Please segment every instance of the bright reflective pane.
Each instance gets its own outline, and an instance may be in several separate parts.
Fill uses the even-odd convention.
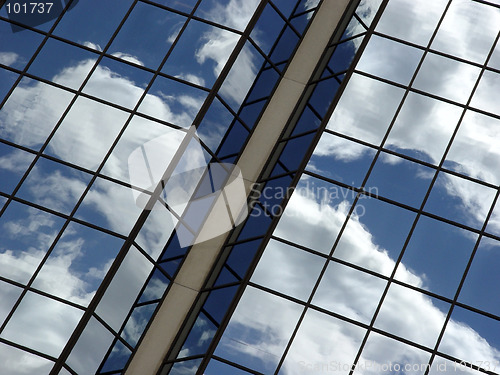
[[[491,207],[495,194],[495,190],[487,187],[456,176],[441,172],[438,176],[424,208],[428,212],[433,213],[448,219],[480,229],[483,224],[487,214]]]
[[[18,197],[25,199],[53,210],[68,214],[71,212],[83,193],[91,179],[91,176],[85,173],[56,162],[41,157],[30,172],[17,194]]]
[[[444,374],[449,375],[453,374],[460,375],[470,374],[477,375],[485,373],[471,368],[471,365],[461,361],[451,361],[438,356],[436,356],[430,369],[429,375],[435,375]],[[498,370],[498,362],[496,363],[490,363],[489,365],[490,371],[491,369],[494,371]]]
[[[33,287],[70,301],[86,306],[91,300],[119,250],[123,244],[122,240],[76,223],[70,223],[47,259],[33,283]]]
[[[0,296],[2,303],[0,306],[0,322],[3,323],[5,319],[10,312],[12,308],[16,302],[19,296],[21,295],[22,289],[11,284],[2,281],[0,284]]]
[[[94,71],[85,86],[83,91],[88,94],[125,107],[130,109],[134,108],[141,96],[143,95],[144,89],[149,83],[153,75],[146,71],[118,61],[108,58],[103,58],[100,62],[98,67]]]
[[[363,53],[361,58],[355,68],[357,69],[401,84],[408,85],[423,54],[422,50],[418,49],[374,35],[370,40]]]
[[[364,374],[368,374],[372,375],[385,373],[392,374],[423,375],[430,358],[430,354],[411,346],[375,333],[371,332],[366,343],[354,373],[355,375]]]
[[[75,215],[75,217],[110,230],[123,235],[128,235],[142,211],[142,208],[136,204],[130,188],[114,183],[104,179],[98,178],[94,182],[82,202]]]
[[[186,18],[177,14],[162,10],[160,8],[140,2],[137,2],[131,13],[110,47],[109,52],[110,53],[125,60],[133,61],[152,69],[156,70],[172,44],[184,23]],[[143,32],[144,25],[148,25],[148,29],[147,34]]]
[[[144,148],[146,155],[145,163],[150,162],[153,168],[161,169],[160,175],[162,175],[174,155],[186,133],[183,131],[175,129],[157,122],[151,121],[139,116],[134,116],[128,125],[118,141],[102,170],[102,173],[109,176],[131,184],[142,189],[151,191],[155,188],[151,186],[152,182],[148,175],[146,183],[139,183],[142,179],[136,177],[133,169],[129,169],[130,163],[134,161],[129,159],[133,152],[140,147]],[[141,168],[141,172],[145,172]]]
[[[404,92],[403,90],[379,81],[355,74],[351,78],[328,123],[327,128],[364,141],[377,145],[381,142],[395,114]],[[359,103],[363,103],[362,107]]]
[[[325,262],[325,259],[272,239],[268,244],[252,276],[251,281],[299,299],[307,300]]]
[[[241,51],[233,65],[219,91],[219,94],[236,112],[243,102],[254,82],[257,74],[264,60],[262,57],[248,41]],[[247,100],[251,100],[264,97],[269,95],[277,79],[277,75],[274,70],[268,70],[268,74],[262,73],[260,78],[252,89],[252,92]],[[260,82],[264,79],[266,81],[264,85]]]
[[[332,184],[328,184],[314,178],[303,176],[287,205],[273,234],[279,237],[324,253],[329,253],[346,217],[356,193]]]
[[[25,152],[19,149],[10,146],[6,144],[0,143],[0,191],[7,193],[11,193],[21,179],[34,158],[33,154]]]
[[[242,31],[244,30],[261,0],[202,0],[200,5],[196,10],[195,15],[202,18]]]
[[[20,32],[13,32],[10,24],[0,19],[0,35],[3,35],[0,50],[0,63],[21,70],[26,66],[27,62],[31,59],[32,55],[43,39],[43,35],[27,30]]]
[[[467,111],[460,126],[444,163],[444,167],[480,180],[496,185],[500,184],[500,177],[497,166],[500,164],[500,151],[496,145],[500,136],[500,121],[492,117],[487,116],[471,111]]]
[[[391,285],[375,322],[375,327],[412,341],[418,344],[433,348],[444,323],[449,306],[445,303],[427,296],[411,289],[394,284]]]
[[[158,304],[149,304],[134,308],[130,317],[127,322],[121,335],[129,344],[135,347],[142,335],[154,312]]]
[[[418,208],[421,204],[436,171],[430,168],[387,153],[381,153],[378,158],[374,167],[366,184],[368,190],[389,199]]]
[[[450,355],[478,366],[485,370],[497,373],[500,359],[500,329],[498,321],[459,307],[455,307],[439,347],[439,351]],[[495,370],[492,369],[495,365]]]
[[[500,9],[485,5],[478,2],[473,2],[453,1],[446,14],[444,19],[432,44],[431,48],[475,62],[483,64],[492,46],[499,29],[500,19]]]
[[[127,119],[128,114],[109,106],[104,105],[83,97],[79,97],[61,124],[48,146],[48,153],[61,159],[89,169],[94,169],[98,167]]]
[[[458,301],[465,303],[475,308],[500,316],[500,298],[499,300],[496,286],[500,285],[500,274],[497,269],[500,265],[500,258],[499,254],[500,248],[498,242],[494,243],[484,238],[481,242],[475,255],[459,296]]]
[[[53,367],[54,363],[46,359],[2,343],[0,343],[0,360],[2,364],[2,371],[9,375],[24,375],[31,374],[48,375]]]
[[[414,158],[438,165],[456,127],[463,110],[462,108],[437,100],[425,96],[410,92],[406,99],[386,142],[386,147],[390,149]]]
[[[0,336],[14,342],[49,355],[57,357],[62,351],[83,313],[82,311],[51,299],[39,295],[28,291]]]
[[[330,262],[313,299],[312,303],[318,306],[369,325],[387,282],[384,280],[355,269],[340,264],[335,262]]]
[[[63,224],[63,219],[22,204],[15,202],[11,202],[2,216],[0,220],[0,275],[7,278],[23,283],[27,283],[43,258],[48,250]]]
[[[79,374],[91,374],[95,373],[102,360],[111,344],[114,337],[111,332],[106,329],[102,324],[93,317],[92,317],[85,328],[82,333],[70,354],[66,362],[71,368]]]
[[[167,243],[177,223],[177,220],[171,212],[164,206],[158,204],[150,213],[136,238],[136,243],[154,259],[156,260]]]
[[[497,100],[495,100],[496,93],[500,91],[500,74],[489,71],[485,71],[481,79],[477,89],[473,98],[472,97],[471,106],[478,108],[485,111],[500,115],[500,111]]]
[[[195,117],[198,113],[206,98],[207,92],[198,89],[183,83],[158,76],[149,90],[141,104],[138,110],[143,113],[178,126],[187,127],[191,126]]]
[[[239,38],[239,35],[191,19],[161,71],[165,73],[207,87],[211,87],[223,68],[233,49]]]
[[[390,0],[380,20],[377,24],[376,31],[400,38],[423,46],[427,45],[448,2],[447,0],[435,0],[431,2],[407,0]]]
[[[96,313],[108,323],[115,332],[119,330],[151,271],[152,265],[135,247],[131,247],[124,259],[96,309]]]
[[[42,49],[28,70],[29,73],[48,80],[68,87],[77,90],[81,85],[94,65],[97,55],[88,51],[57,40],[50,38],[44,45]]]
[[[318,375],[330,372],[347,375],[355,359],[358,350],[365,333],[365,330],[359,327],[313,310],[308,310],[294,339],[291,347],[279,372],[280,375],[294,375],[313,374]]]
[[[350,185],[359,187],[362,183],[375,154],[375,150],[373,149],[337,136],[326,133],[323,133],[317,146],[307,165],[306,170],[313,172],[334,180]]]
[[[119,24],[132,3],[132,0],[109,0],[101,2],[97,2],[79,1],[77,5],[69,12],[65,14],[53,33],[57,35],[98,50],[102,50],[108,42],[113,33]]]
[[[498,199],[489,219],[486,229],[486,232],[495,234],[497,235],[500,229],[500,202]],[[491,242],[496,246],[497,246],[497,242]]]
[[[284,21],[269,3],[264,9],[250,35],[250,36],[264,52],[267,55],[270,51],[284,25]]]
[[[500,70],[500,43],[497,43],[496,47],[488,63],[488,66],[494,68],[498,70]]]
[[[446,223],[422,216],[419,220],[396,272],[395,278],[399,280],[449,298],[453,298],[458,287],[477,239],[477,235]],[[407,277],[410,272],[416,277]]]
[[[480,68],[435,54],[427,54],[415,80],[413,87],[420,90],[461,103],[466,103],[469,98],[480,72]]]
[[[251,287],[247,287],[222,337],[214,354],[260,372],[267,373],[272,373],[275,369],[304,307]],[[276,315],[276,311],[281,312]]]
[[[0,135],[2,138],[27,147],[36,148],[43,144],[69,103],[73,95],[67,92],[46,84],[24,77],[9,98],[0,112]]]

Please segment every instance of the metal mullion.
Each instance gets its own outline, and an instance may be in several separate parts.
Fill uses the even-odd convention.
[[[231,366],[239,369],[254,375],[267,375],[262,373],[261,373],[246,367],[234,362],[228,360],[218,356],[214,355],[215,356],[211,357],[218,361]]]
[[[46,354],[30,348],[16,343],[12,341],[2,338],[0,338],[0,343],[6,345],[10,346],[15,348],[29,353],[40,357],[52,361],[50,362],[55,362],[56,358]]]

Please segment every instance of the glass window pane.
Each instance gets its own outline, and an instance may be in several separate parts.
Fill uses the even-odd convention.
[[[2,371],[10,375],[22,375],[31,374],[48,375],[53,367],[54,363],[46,359],[2,343],[0,343],[0,360],[2,364]]]
[[[269,3],[264,9],[252,31],[250,36],[263,51],[266,54],[270,54],[269,53],[285,23],[282,19]]]
[[[414,158],[438,165],[457,125],[463,109],[445,102],[433,99],[426,96],[410,92],[406,99],[386,142],[386,147],[390,149]]]
[[[88,94],[122,106],[128,108],[133,109],[144,92],[144,88],[148,85],[153,75],[145,70],[108,58],[103,58],[84,87],[83,91]]]
[[[98,55],[66,43],[50,38],[44,45],[42,49],[28,70],[29,73],[76,90],[80,88],[81,85],[94,65]]]
[[[378,305],[381,296],[386,286],[386,281],[358,270],[343,265],[335,262],[330,262],[313,299],[312,303],[320,307],[342,315],[348,318],[369,324]]]
[[[431,181],[435,173],[433,169],[393,155],[385,153],[381,153],[374,166],[366,185],[368,190],[374,192],[392,200],[418,208],[421,204],[429,187]]]
[[[310,309],[306,314],[294,339],[291,347],[280,370],[279,374],[286,375],[312,374],[317,375],[323,374],[331,371],[339,374],[348,375],[365,334],[365,330],[357,326],[318,312]]]
[[[498,41],[495,49],[488,63],[488,66],[495,69],[500,70],[500,42],[499,44]]]
[[[265,373],[273,373],[284,350],[302,311],[303,307],[299,305],[278,297],[251,287],[247,287],[216,349],[214,354],[260,372]],[[276,311],[281,312],[276,315]]]
[[[242,31],[244,30],[261,0],[202,0],[195,13],[196,16]]]
[[[251,281],[299,299],[307,300],[325,262],[325,259],[291,246],[272,239],[268,244],[252,276]]]
[[[498,369],[500,346],[500,329],[498,321],[459,307],[455,307],[454,309],[438,350],[443,353],[448,354],[491,372],[494,365],[496,369],[492,371],[496,373]]]
[[[500,115],[500,111],[498,103],[495,99],[496,94],[500,89],[500,74],[489,71],[485,71],[481,79],[477,89],[473,98],[472,97],[471,106],[472,106],[491,113],[498,115]]]
[[[444,163],[444,167],[480,180],[496,185],[500,185],[500,176],[498,173],[498,166],[500,162],[500,151],[496,145],[500,136],[500,121],[492,117],[487,116],[471,111],[467,111],[461,123],[452,145],[447,155],[447,159]]]
[[[186,18],[177,14],[162,10],[161,8],[140,2],[138,2],[115,38],[108,52],[123,59],[134,59],[139,63],[151,69],[156,70],[165,56],[184,23]],[[144,25],[148,25],[147,34],[143,31]]]
[[[18,79],[19,75],[16,73],[3,69],[0,68],[0,101],[3,101],[5,97],[9,92],[16,81]],[[0,111],[0,115],[1,117],[1,113]],[[1,56],[0,59],[1,60]]]
[[[424,208],[425,211],[429,212],[454,221],[467,225],[477,229],[481,228],[490,209],[495,195],[495,190],[487,187],[456,176],[441,172],[438,176]]]
[[[24,68],[43,39],[43,35],[28,30],[24,30],[21,32],[13,32],[10,24],[0,19],[0,35],[3,35],[2,40],[2,44],[0,48],[0,63],[23,71]]]
[[[11,193],[24,175],[27,169],[33,160],[35,155],[10,146],[6,144],[0,143],[0,191],[7,193]]]
[[[348,185],[359,187],[362,183],[370,166],[376,151],[373,149],[326,132],[322,134],[316,148],[307,165],[306,170],[313,172]]]
[[[500,21],[500,9],[495,8],[478,2],[471,2],[453,1],[446,14],[444,19],[432,44],[431,48],[472,61],[483,64],[492,46],[498,31],[498,25]],[[480,26],[477,21],[481,19]]]
[[[251,374],[240,369],[221,362],[214,359],[212,359],[209,363],[205,371],[204,370],[204,375],[249,375]],[[188,368],[192,366],[193,370],[193,375],[199,367],[197,366],[193,366],[193,363],[188,363],[193,361],[187,361],[186,365],[182,367]],[[170,372],[170,374],[175,375],[181,375],[186,372]],[[176,365],[180,365],[181,363],[175,364],[173,370],[176,368]],[[192,365],[188,367],[187,364]],[[201,362],[201,358],[199,361]]]
[[[158,76],[149,90],[139,107],[139,111],[145,114],[181,127],[188,127],[192,125],[194,119],[198,113],[206,98],[207,92],[193,87],[183,83]]]
[[[438,337],[441,331],[449,308],[448,304],[432,298],[411,289],[394,284],[391,285],[375,322],[375,327],[412,341],[430,348],[434,348]]]
[[[63,121],[49,144],[47,153],[61,159],[89,169],[96,169],[102,161],[116,137],[126,121],[128,114],[109,106],[104,105],[83,97],[79,97],[72,107],[70,111]]]
[[[2,324],[8,315],[21,294],[23,290],[20,288],[11,284],[1,281],[0,282],[0,298],[2,302],[0,306],[0,324]]]
[[[28,292],[22,300],[0,336],[19,344],[55,357],[59,356],[80,319],[83,314],[83,311],[46,297],[34,293]]]
[[[149,304],[134,308],[131,315],[128,320],[121,335],[129,344],[135,347],[136,346],[152,316],[158,304]]]
[[[355,372],[355,375],[363,374],[372,375],[384,373],[396,374],[419,375],[423,375],[430,358],[430,354],[414,347],[376,333],[371,332],[364,347]]]
[[[36,269],[48,250],[63,224],[63,219],[28,206],[15,202],[11,202],[0,219],[0,275],[7,278],[23,283],[27,283],[32,276]]]
[[[435,0],[431,2],[407,0],[390,0],[380,20],[377,25],[376,30],[423,46],[427,45],[448,2],[447,0]]]
[[[435,95],[461,103],[466,103],[469,98],[480,72],[479,68],[474,66],[434,54],[427,54],[414,82],[414,88],[428,92]]]
[[[110,284],[96,309],[96,313],[108,323],[115,332],[119,330],[137,297],[152,269],[152,265],[135,247],[131,247]]]
[[[103,364],[102,369],[101,367],[101,372],[109,372],[123,370],[132,353],[121,341],[117,341],[113,348],[112,348],[110,353]],[[119,372],[113,372],[116,374]]]
[[[24,0],[25,1],[8,1],[6,5],[0,9],[0,15],[13,21],[29,27],[33,27],[45,31],[49,31],[55,21],[61,14],[65,5],[68,3],[68,0],[62,1],[54,1],[51,6],[49,1],[39,1],[40,5],[37,5],[33,12],[28,1]],[[24,32],[26,28],[12,24],[12,32]],[[14,6],[17,2],[18,6]],[[4,5],[5,1],[1,3]]]
[[[350,79],[345,90],[328,123],[327,128],[340,133],[377,145],[381,142],[391,122],[403,96],[404,92],[403,90],[379,81],[355,74]],[[363,106],[359,107],[362,102]]]
[[[477,239],[477,235],[443,222],[426,217],[420,217],[415,229],[396,272],[395,278],[399,280],[452,299],[456,293],[458,287]],[[409,273],[416,277],[410,277]]]
[[[332,184],[313,178],[303,176],[287,205],[273,234],[274,235],[321,252],[326,254],[330,252],[335,240],[346,217],[356,193]]]
[[[161,72],[175,76],[206,87],[211,87],[220,73],[239,38],[239,35],[193,20],[191,20],[178,41]]]
[[[92,185],[75,214],[75,217],[104,228],[112,230],[117,233],[127,236],[130,232],[142,211],[142,207],[136,205],[131,189],[104,179],[97,178]]]
[[[17,196],[50,209],[67,214],[71,212],[83,193],[91,179],[91,175],[69,167],[65,165],[43,158],[39,158],[18,192]]]
[[[73,95],[68,92],[61,90],[49,85],[24,77],[9,98],[0,112],[0,136],[5,139],[24,146],[36,149],[43,144],[67,107]]]
[[[79,1],[75,7],[65,14],[57,26],[54,32],[57,35],[87,46],[101,50],[105,47],[113,33],[132,4],[133,0],[107,0],[97,2]]]
[[[498,295],[496,286],[500,285],[500,273],[497,271],[500,266],[500,258],[499,254],[500,248],[500,243],[492,240],[483,239],[478,248],[459,296],[458,301],[469,305],[475,308],[500,316],[500,300],[497,295]]]
[[[363,53],[361,58],[356,66],[356,69],[405,85],[408,85],[423,54],[423,50],[418,49],[374,35],[370,40]]]
[[[87,306],[90,302],[118,252],[123,244],[122,240],[88,227],[72,222],[68,226],[41,269],[33,283],[33,287],[70,301]]]
[[[87,324],[69,356],[66,363],[75,371],[79,374],[91,374],[95,373],[113,340],[114,336],[98,321],[93,316]]]

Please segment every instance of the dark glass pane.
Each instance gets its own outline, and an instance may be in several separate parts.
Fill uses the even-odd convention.
[[[264,9],[264,10],[252,31],[250,36],[263,51],[267,55],[269,53],[285,23],[282,19],[269,3]]]
[[[164,293],[170,282],[168,278],[158,269],[155,270],[144,291],[139,299],[138,303],[146,302],[154,300],[161,299]]]
[[[120,370],[124,369],[125,366],[132,353],[124,344],[119,341],[117,341],[113,348],[111,352],[104,363],[103,367],[101,369],[100,373],[113,371]]]
[[[132,313],[127,322],[121,335],[131,346],[135,347],[139,341],[156,308],[159,305],[156,303],[135,307],[132,311]]]
[[[213,318],[220,324],[221,323],[238,288],[238,285],[229,287],[212,290],[203,307],[208,314]]]
[[[240,121],[235,121],[232,126],[228,133],[226,138],[222,144],[222,146],[217,154],[219,157],[223,157],[227,155],[240,153],[249,135],[249,133],[247,129],[241,125]]]
[[[291,28],[287,26],[277,42],[277,43],[271,54],[271,60],[275,63],[279,63],[288,60],[295,49],[299,40],[299,38],[295,32]]]
[[[205,354],[217,329],[217,328],[206,316],[202,311],[198,316],[188,336],[181,349],[177,358],[182,358],[196,355]]]
[[[310,105],[307,105],[304,110],[296,124],[292,135],[300,134],[308,131],[317,129],[321,122],[321,118],[319,118],[317,114],[311,109]]]
[[[43,35],[28,30],[24,30],[21,32],[13,32],[12,29],[13,25],[1,20],[0,21],[0,35],[3,35],[0,56],[0,63],[20,70],[24,69],[24,68],[43,39]]]

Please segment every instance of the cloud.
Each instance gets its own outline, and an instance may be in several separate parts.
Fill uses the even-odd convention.
[[[19,55],[13,52],[0,52],[0,64],[3,64],[9,66],[13,64],[18,60],[19,56]]]

